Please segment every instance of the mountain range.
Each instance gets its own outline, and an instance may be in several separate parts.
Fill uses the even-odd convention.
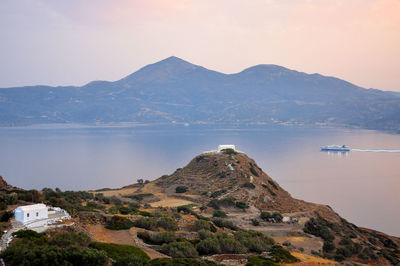
[[[293,124],[314,124],[347,126],[400,132],[400,93],[363,88],[337,78],[324,76],[319,74],[307,74],[275,65],[257,65],[234,74],[225,74],[207,69],[175,57],[170,57],[159,62],[148,65],[122,79],[113,82],[105,81],[94,81],[80,87],[72,86],[53,87],[47,86],[31,86],[7,88],[0,89],[0,126],[7,126],[54,123],[117,123],[126,122],[149,123],[183,123],[270,124],[274,123]]]

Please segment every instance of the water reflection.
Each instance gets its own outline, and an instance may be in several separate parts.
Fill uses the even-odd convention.
[[[321,150],[321,152],[326,153],[330,156],[346,157],[350,156],[349,155],[350,151],[331,151]]]

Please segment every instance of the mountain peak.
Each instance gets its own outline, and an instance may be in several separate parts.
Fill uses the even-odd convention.
[[[168,57],[158,62],[159,63],[163,62],[166,63],[182,63],[182,62],[186,63],[191,64],[191,63],[178,57],[174,56],[169,56],[171,57]]]
[[[123,80],[141,79],[145,77],[147,81],[149,77],[151,81],[152,80],[156,79],[161,81],[168,77],[177,75],[178,77],[184,73],[198,69],[202,69],[202,67],[191,63],[175,56],[171,56],[167,58],[152,64],[146,66],[142,68],[130,75],[124,78]]]

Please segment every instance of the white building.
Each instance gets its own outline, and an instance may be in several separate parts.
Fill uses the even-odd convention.
[[[45,219],[48,219],[48,209],[46,205],[44,204],[34,204],[32,205],[22,206],[18,207],[14,210],[15,218],[18,221],[25,225],[31,223],[40,224],[39,220],[43,220],[45,225],[47,223]],[[35,222],[37,221],[38,223]]]
[[[218,152],[221,152],[222,150],[229,149],[234,149],[232,150],[236,151],[235,145],[219,145],[218,148]]]

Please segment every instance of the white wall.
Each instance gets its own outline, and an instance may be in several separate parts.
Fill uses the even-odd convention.
[[[16,220],[24,224],[33,221],[43,219],[47,219],[48,217],[48,212],[47,207],[43,207],[39,206],[38,208],[30,207],[32,208],[26,209],[19,207],[14,211]]]

